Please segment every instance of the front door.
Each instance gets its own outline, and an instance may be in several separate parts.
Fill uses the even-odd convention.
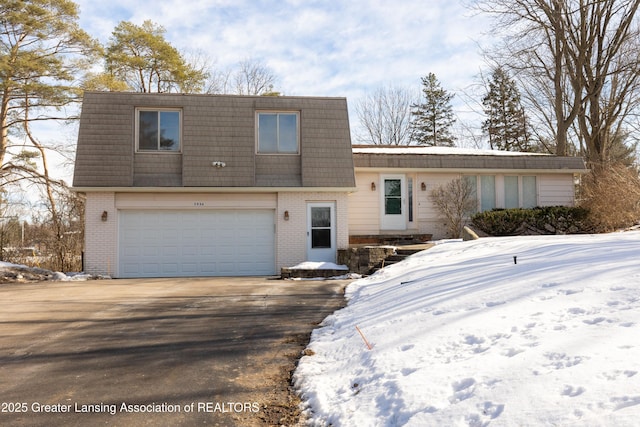
[[[308,227],[307,236],[307,260],[318,262],[336,262],[336,240],[335,217],[335,203],[308,203],[307,208]]]
[[[405,195],[405,175],[383,175],[381,178],[382,182],[381,201],[381,230],[406,230]]]

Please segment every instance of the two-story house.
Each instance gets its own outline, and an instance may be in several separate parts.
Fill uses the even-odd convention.
[[[346,98],[155,94],[112,92],[86,92],[82,108],[73,189],[86,195],[85,271],[117,277],[155,277],[253,275],[271,275],[303,261],[335,262],[337,249],[346,248],[361,235],[422,234],[445,238],[443,225],[428,196],[432,188],[462,175],[475,184],[478,209],[574,204],[574,176],[586,172],[582,158],[416,147],[352,147]]]
[[[273,275],[281,268],[304,260],[335,261],[336,248],[348,246],[348,194],[356,189],[346,98],[269,97],[86,92],[83,100],[73,186],[86,195],[85,271],[121,277],[155,277],[233,275]]]

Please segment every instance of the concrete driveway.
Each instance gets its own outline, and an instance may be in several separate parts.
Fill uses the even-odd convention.
[[[297,401],[288,384],[290,373],[308,341],[311,330],[326,316],[343,305],[342,292],[348,281],[284,281],[265,278],[203,278],[184,279],[113,280],[80,282],[45,282],[25,284],[0,284],[0,425],[23,426],[151,425],[160,426],[194,425],[251,426],[295,424]]]

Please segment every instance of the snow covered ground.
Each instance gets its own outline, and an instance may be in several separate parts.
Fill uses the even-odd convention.
[[[95,279],[103,279],[109,277],[96,276],[83,273],[68,273],[54,272],[49,270],[17,264],[0,261],[0,283],[5,282],[45,281],[47,280],[62,281],[83,281]]]
[[[367,278],[352,283],[347,290],[350,305],[325,319],[322,327],[314,331],[311,342],[295,373],[295,384],[302,393],[311,425],[365,426],[640,426],[640,231],[602,235],[487,238],[469,242],[449,242],[420,253]]]

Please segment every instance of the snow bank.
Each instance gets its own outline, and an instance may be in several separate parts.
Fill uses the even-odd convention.
[[[297,269],[302,270],[348,270],[348,267],[344,265],[339,265],[334,263],[328,262],[318,262],[306,261],[289,268],[293,270]]]
[[[99,276],[83,273],[68,273],[56,272],[36,267],[32,267],[19,264],[14,264],[6,262],[0,262],[0,283],[3,276],[11,277],[13,281],[17,280],[20,281],[24,280],[31,281],[44,281],[48,280],[57,281],[82,281],[98,279],[111,279],[107,276]]]
[[[302,358],[294,376],[312,425],[354,426],[506,426],[570,425],[591,426],[636,426],[640,417],[640,290],[640,232],[601,235],[492,238],[438,245],[348,286],[349,306],[326,318],[321,328],[314,331],[309,348],[314,354]],[[373,346],[368,351],[364,338]]]

